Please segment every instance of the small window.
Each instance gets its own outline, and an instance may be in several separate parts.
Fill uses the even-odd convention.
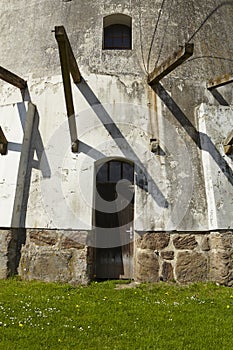
[[[115,49],[120,50],[131,50],[132,46],[132,25],[131,27],[132,20],[130,16],[119,14],[113,14],[115,15],[105,16],[103,24],[104,24],[103,39],[103,49],[111,50]]]
[[[117,25],[112,25],[105,28],[104,31],[104,49],[120,49],[118,50],[127,49],[131,49],[131,29],[128,27],[124,25],[116,24]]]

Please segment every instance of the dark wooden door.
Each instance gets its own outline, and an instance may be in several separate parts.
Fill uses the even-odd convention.
[[[110,161],[106,169],[106,162],[103,170],[108,172],[107,177],[103,176],[105,181],[96,181],[96,189],[99,195],[96,201],[95,217],[96,235],[95,262],[95,275],[97,279],[129,279],[133,278],[133,218],[134,202],[133,195],[127,196],[127,190],[132,192],[133,172],[133,166],[127,163],[115,161]],[[112,202],[111,206],[117,198],[117,181],[124,179],[127,180],[125,191],[123,187],[122,197],[118,198],[118,206],[120,202],[121,211],[112,206],[112,212],[106,212],[99,210],[100,206],[98,202],[100,197],[104,199],[107,202]],[[117,175],[111,176],[111,171],[113,174],[116,168],[121,170]],[[124,170],[124,163],[128,170],[128,172]],[[97,175],[97,180],[102,177]],[[128,185],[130,180],[131,186]]]

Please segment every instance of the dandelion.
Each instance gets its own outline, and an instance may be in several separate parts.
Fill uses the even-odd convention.
[[[19,327],[23,327],[23,324],[21,323],[19,323]]]
[[[230,305],[227,305],[227,309],[231,308],[230,307]]]
[[[122,304],[122,302],[119,302],[119,304]]]

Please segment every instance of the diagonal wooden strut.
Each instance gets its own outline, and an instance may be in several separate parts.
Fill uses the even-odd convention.
[[[193,55],[194,48],[194,44],[190,43],[186,43],[184,47],[182,47],[182,49],[175,53],[158,67],[155,68],[148,76],[148,84],[151,86],[156,85],[163,77],[167,75],[191,56]]]
[[[9,83],[22,90],[23,88],[24,90],[27,86],[27,82],[13,73],[4,68],[0,66],[0,79],[1,79]]]
[[[68,38],[64,26],[55,26],[55,37],[58,44],[62,75],[65,98],[69,127],[71,139],[72,147],[72,152],[78,152],[78,139],[74,108],[72,92],[70,77],[70,73],[71,73],[74,83],[81,83],[81,75],[76,61]]]
[[[228,154],[232,154],[233,150],[233,130],[231,130],[231,131],[228,135],[224,141],[223,145],[224,147],[225,154],[230,155]]]
[[[215,89],[222,86],[232,83],[233,83],[233,75],[231,74],[225,74],[225,75],[217,77],[208,81],[207,85],[207,89],[210,90]]]
[[[2,155],[6,155],[7,151],[7,148],[8,142],[1,127],[0,128],[0,154]]]

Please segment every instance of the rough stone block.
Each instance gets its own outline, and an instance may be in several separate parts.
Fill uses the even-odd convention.
[[[72,239],[76,237],[79,232],[75,232],[75,235],[72,235],[72,231],[64,233],[64,230],[28,230],[26,242],[21,251],[21,257],[19,267],[19,273],[23,280],[41,280],[51,282],[67,282],[73,284],[85,284],[88,282],[87,269],[87,247]],[[80,232],[82,238],[84,236]]]
[[[193,250],[197,245],[197,243],[194,235],[190,234],[184,234],[180,235],[175,235],[175,237],[173,239],[173,244],[176,249],[187,250]]]
[[[176,269],[175,269],[177,281],[183,283],[189,282],[206,281],[207,279],[207,259],[204,254],[195,252],[190,252],[186,251],[184,252],[179,252],[177,258],[176,265]]]
[[[222,251],[215,251],[210,254],[210,266],[209,279],[221,284],[228,285],[232,285],[233,277],[233,254],[232,252]]]
[[[33,265],[31,269],[32,276],[34,276],[34,279],[54,281],[68,282],[71,278],[69,268],[69,264],[72,257],[71,253],[45,251],[40,251],[34,258]]]
[[[167,262],[164,262],[162,266],[162,276],[161,276],[163,281],[166,282],[170,281],[174,281],[174,277],[172,264]]]
[[[138,281],[153,282],[158,282],[159,280],[159,263],[158,258],[155,254],[154,252],[142,250],[137,251],[136,272],[136,280]]]
[[[4,279],[6,278],[10,275],[15,273],[16,267],[16,259],[17,247],[16,230],[0,230],[0,279]]]
[[[233,236],[232,232],[219,233],[217,232],[211,232],[209,239],[211,249],[220,250],[232,250],[233,252]]]
[[[201,239],[200,246],[203,251],[208,251],[210,250],[209,237],[205,236],[204,235]]]
[[[73,231],[66,231],[66,233],[61,236],[61,238],[60,247],[63,249],[75,248],[76,249],[84,249],[86,241],[87,235],[87,233],[85,232]]]
[[[39,249],[32,249],[28,251],[27,249],[23,249],[22,256],[20,263],[20,267],[19,271],[22,278],[26,280],[41,280],[51,282],[67,282],[75,284],[78,283],[87,283],[86,268],[86,251],[73,249],[62,250],[58,249],[49,249],[42,247]]]
[[[173,260],[174,258],[174,251],[161,251],[160,254],[161,257],[166,260]]]
[[[37,245],[41,246],[46,245],[55,245],[57,242],[58,236],[56,231],[52,230],[31,230],[33,231],[29,231],[29,235],[31,242],[32,242]]]
[[[163,249],[168,246],[170,239],[170,234],[166,233],[145,233],[138,239],[137,243],[139,248],[144,249],[159,250]]]

